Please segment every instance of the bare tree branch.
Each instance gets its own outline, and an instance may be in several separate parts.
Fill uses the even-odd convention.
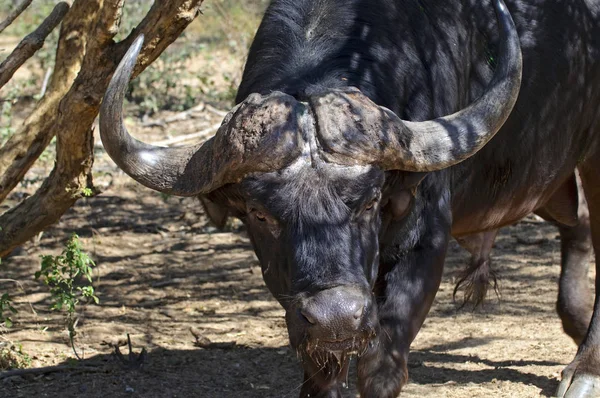
[[[5,256],[14,248],[34,236],[37,232],[54,223],[82,196],[82,189],[91,183],[91,169],[93,161],[93,132],[91,127],[98,113],[102,97],[119,60],[134,37],[144,32],[148,40],[144,53],[138,65],[138,73],[159,56],[162,51],[178,37],[185,28],[199,13],[202,0],[182,0],[156,1],[144,20],[124,42],[115,45],[111,39],[116,32],[122,0],[104,0],[100,13],[109,19],[100,21],[89,41],[81,69],[72,87],[60,103],[58,114],[51,118],[50,135],[57,134],[57,157],[55,167],[48,178],[35,194],[0,216],[0,256]],[[93,0],[77,0],[88,2]]]
[[[62,23],[57,49],[54,69],[48,89],[45,95],[31,114],[17,131],[0,150],[0,201],[4,200],[7,196],[23,177],[54,136],[59,103],[71,87],[80,70],[91,29],[96,20],[101,4],[101,0],[78,0],[73,5]]]
[[[8,26],[10,26],[15,19],[30,5],[33,0],[24,0],[16,6],[10,13],[5,20],[0,23],[0,33],[5,30]]]
[[[0,65],[0,88],[4,86],[12,77],[15,72],[19,68],[38,50],[42,47],[46,38],[62,20],[69,10],[69,5],[65,2],[60,2],[55,7],[51,13],[36,30],[28,35],[21,41],[17,47]]]

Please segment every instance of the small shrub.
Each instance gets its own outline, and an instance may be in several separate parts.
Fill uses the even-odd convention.
[[[18,345],[13,345],[4,347],[0,347],[0,371],[3,371],[13,369],[19,369],[31,367],[32,362],[31,358],[28,354],[24,353],[20,344],[16,344]]]
[[[0,323],[2,323],[8,328],[12,327],[13,323],[11,316],[11,314],[16,314],[17,310],[12,306],[12,301],[8,293],[4,293],[0,298]]]
[[[73,233],[61,255],[56,256],[48,255],[42,255],[41,270],[35,273],[35,278],[42,278],[45,284],[49,286],[53,303],[50,309],[59,311],[66,310],[66,317],[65,321],[74,353],[80,359],[75,349],[74,342],[77,321],[76,310],[78,304],[83,300],[87,302],[92,301],[98,305],[99,300],[94,291],[92,284],[92,269],[95,265],[89,256],[83,251],[83,247],[77,235]]]

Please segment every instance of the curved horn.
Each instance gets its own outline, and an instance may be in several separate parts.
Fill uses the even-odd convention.
[[[264,97],[255,93],[229,112],[215,136],[204,143],[185,147],[160,147],[147,144],[137,140],[130,135],[124,125],[122,107],[125,93],[144,39],[142,35],[136,39],[119,64],[109,84],[100,108],[100,135],[106,151],[119,167],[138,182],[152,189],[179,196],[193,196],[207,193],[228,183],[238,182],[248,173],[274,171],[284,166],[301,153],[298,130],[306,123],[305,118],[309,116],[304,106],[286,94],[274,93]]]
[[[399,169],[409,171],[423,172],[439,170],[456,164],[476,153],[494,136],[507,119],[517,99],[521,82],[522,60],[519,37],[510,14],[502,0],[493,0],[501,33],[501,42],[496,71],[485,93],[468,107],[453,114],[428,121],[416,122],[402,120],[387,108],[377,106],[357,90],[335,91],[313,100],[313,104],[320,128],[319,137],[322,146],[329,153],[325,156],[331,161],[347,163],[350,157],[357,163],[374,163],[385,169]]]

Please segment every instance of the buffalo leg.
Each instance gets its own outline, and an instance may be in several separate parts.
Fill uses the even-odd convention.
[[[564,331],[579,345],[584,339],[591,318],[593,298],[588,279],[589,261],[592,251],[592,243],[589,214],[588,208],[584,193],[578,180],[576,173],[573,173],[542,208],[537,210],[537,214],[558,227],[561,239],[561,272],[559,282],[559,291],[556,309],[561,319]]]
[[[358,365],[359,389],[362,397],[395,398],[408,380],[408,373],[407,362],[410,345],[416,336],[425,319],[433,301],[441,280],[444,256],[443,252],[433,253],[429,251],[420,253],[414,253],[417,266],[406,266],[406,264],[395,264],[386,276],[388,282],[385,289],[385,298],[379,306],[380,328],[377,336],[363,355],[359,356]]]
[[[557,392],[558,397],[569,397],[588,398],[600,396],[600,293],[600,255],[600,172],[600,156],[593,156],[580,166],[580,173],[583,189],[588,203],[593,246],[596,256],[596,295],[593,313],[587,333],[584,338],[573,361],[563,370],[562,379]]]
[[[592,245],[589,218],[586,204],[584,203],[580,205],[579,216],[579,224],[573,227],[559,226],[561,241],[561,272],[559,282],[559,290],[557,304],[557,311],[561,319],[564,331],[579,345],[584,339],[591,318],[593,298],[588,281],[589,262],[592,251]]]
[[[432,304],[441,280],[445,256],[450,233],[450,209],[437,210],[426,205],[421,210],[421,217],[436,217],[433,222],[424,222],[417,241],[410,247],[403,246],[406,225],[411,225],[411,220],[390,226],[381,244],[379,276],[374,291],[378,301],[380,329],[375,338],[364,353],[360,353],[358,360],[358,385],[362,397],[373,398],[396,398],[408,378],[407,363],[410,345],[419,331]]]

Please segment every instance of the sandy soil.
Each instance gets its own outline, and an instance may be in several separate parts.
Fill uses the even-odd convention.
[[[288,347],[283,312],[264,286],[257,261],[241,226],[234,223],[229,232],[218,232],[208,224],[196,199],[166,197],[137,185],[115,168],[100,150],[96,166],[96,183],[105,189],[101,195],[82,200],[56,225],[0,264],[2,278],[18,280],[24,289],[16,289],[13,281],[0,281],[0,292],[13,291],[18,312],[13,329],[1,331],[0,342],[5,347],[21,344],[23,352],[31,356],[33,368],[47,368],[44,372],[0,379],[0,397],[295,397],[299,391],[302,376],[296,356]],[[575,354],[576,346],[563,332],[554,309],[559,271],[559,243],[555,228],[532,218],[501,232],[494,251],[495,265],[500,275],[501,299],[492,296],[480,311],[459,310],[450,297],[457,274],[469,257],[454,241],[450,248],[443,282],[430,315],[414,343],[409,362],[410,382],[402,397],[522,397],[549,396],[554,392],[560,372]],[[31,277],[38,268],[40,254],[59,253],[70,232],[77,232],[98,265],[95,271],[95,285],[101,304],[82,307],[76,345],[85,358],[80,365],[56,372],[50,366],[75,364],[61,314],[48,311],[49,295],[45,286]],[[175,131],[185,134],[215,122],[219,116],[203,114],[202,119],[192,118],[166,128],[131,125],[132,131],[150,141],[162,140]],[[145,348],[148,352],[140,369],[124,364],[114,356],[112,345],[120,345],[125,354],[126,335],[130,334],[135,352]],[[11,198],[17,200],[28,192],[24,187]],[[346,396],[357,396],[352,382]]]

